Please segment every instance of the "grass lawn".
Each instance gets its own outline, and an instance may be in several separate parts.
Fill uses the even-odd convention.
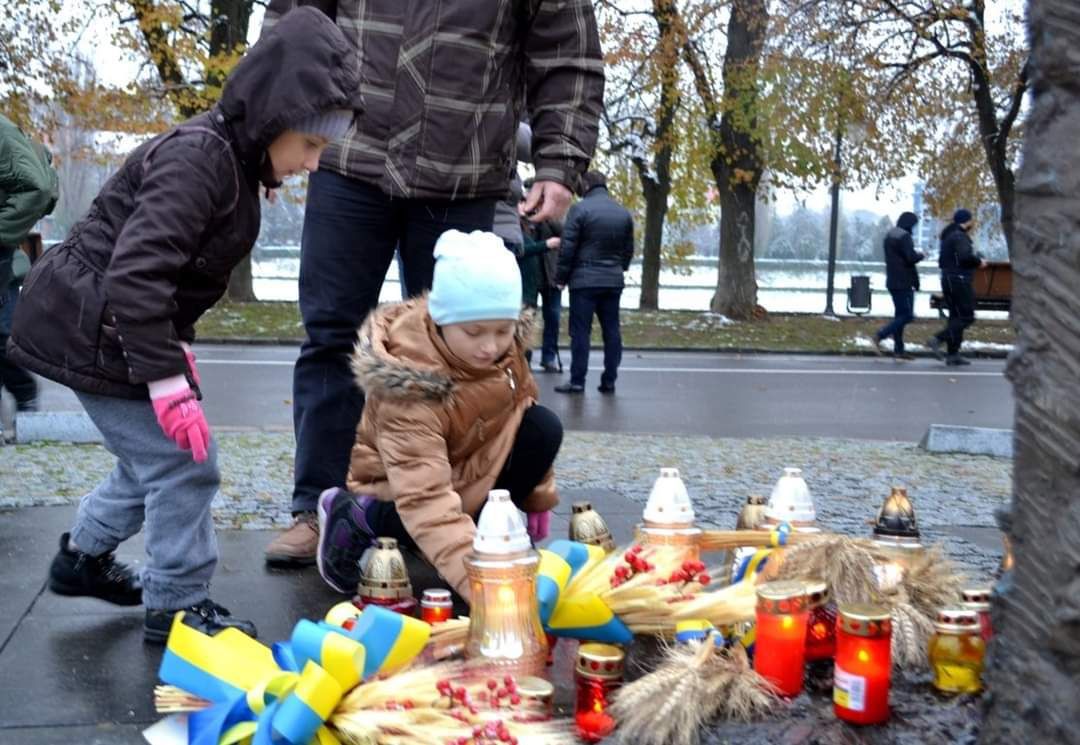
[[[621,314],[624,346],[644,348],[687,348],[707,350],[742,350],[833,352],[863,352],[866,347],[855,341],[856,336],[868,338],[886,321],[881,318],[866,319],[845,317],[839,320],[829,320],[819,315],[775,314],[759,321],[733,322],[711,313],[695,311],[626,311]],[[258,302],[254,303],[222,303],[209,311],[198,323],[198,334],[201,339],[232,340],[300,341],[304,337],[297,304],[284,302]],[[968,340],[1012,345],[1016,334],[1009,321],[980,320],[965,335]],[[911,343],[921,343],[944,324],[937,319],[919,319],[907,328],[905,338]],[[568,344],[564,311],[560,344]],[[593,335],[595,344],[600,342],[598,322],[594,324]]]

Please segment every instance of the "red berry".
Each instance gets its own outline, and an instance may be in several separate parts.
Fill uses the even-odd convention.
[[[498,736],[500,741],[505,742],[509,742],[511,739],[511,735],[507,730],[503,729],[503,730],[499,731]]]
[[[494,690],[498,686],[498,682],[493,678],[492,679],[488,679],[486,683],[486,687],[490,690]]]
[[[503,679],[503,683],[508,686],[514,685],[514,680],[513,676],[509,675],[505,675]]]
[[[700,584],[704,585],[708,585],[711,581],[711,577],[706,573],[702,573],[698,576],[697,580]]]
[[[627,551],[623,557],[626,562],[632,564],[636,559],[636,555],[631,551]]]
[[[516,693],[511,695],[510,701],[512,705],[518,705],[521,703],[522,699],[520,695]]]
[[[624,578],[629,576],[630,572],[630,568],[624,565],[620,565],[615,568],[615,574],[617,577]]]
[[[484,725],[477,725],[473,727],[472,733],[474,737],[481,737],[484,733]]]
[[[644,545],[635,545],[630,549],[630,553],[639,554],[644,550]]]
[[[692,561],[688,560],[682,563],[681,567],[684,572],[693,572],[695,569],[696,563]]]

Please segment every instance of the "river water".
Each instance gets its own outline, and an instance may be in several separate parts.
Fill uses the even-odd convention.
[[[772,260],[759,260],[757,265],[758,301],[767,311],[777,313],[822,313],[825,307],[826,269],[824,262],[788,262]],[[662,309],[707,311],[717,276],[715,260],[696,258],[693,265],[683,272],[663,271],[660,280],[659,304]],[[253,261],[254,288],[259,300],[296,301],[298,294],[299,257]],[[840,262],[837,267],[834,285],[834,309],[838,315],[846,315],[846,293],[852,275],[868,275],[871,279],[872,299],[870,316],[891,316],[893,311],[891,300],[885,286],[884,266],[879,263]],[[930,294],[941,291],[938,273],[931,267],[921,273],[921,290],[916,295],[915,316],[932,317],[938,313],[929,306]],[[641,264],[636,262],[626,274],[627,286],[620,301],[623,308],[636,309],[639,305]],[[402,298],[396,263],[392,263],[380,295],[380,302],[391,302]],[[979,311],[979,318],[1005,318],[1008,314]],[[563,294],[563,304],[568,303],[568,293]]]

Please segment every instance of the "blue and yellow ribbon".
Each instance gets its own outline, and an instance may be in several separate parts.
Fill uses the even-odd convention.
[[[431,633],[429,624],[371,605],[356,618],[337,605],[322,622],[299,621],[289,641],[267,647],[236,630],[230,628],[210,637],[185,624],[181,612],[174,620],[159,673],[160,680],[211,701],[216,705],[190,715],[188,722],[188,745],[338,745],[338,739],[324,726],[345,693],[365,678],[394,671],[407,664],[424,648]],[[339,625],[354,617],[351,629]]]
[[[578,596],[567,595],[565,591],[571,580],[585,568],[605,559],[606,553],[601,547],[565,540],[556,540],[542,551],[537,580],[537,591],[541,621],[546,631],[556,636],[618,644],[628,644],[633,638],[632,632],[595,593]]]

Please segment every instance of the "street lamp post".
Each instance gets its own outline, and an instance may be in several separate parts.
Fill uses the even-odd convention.
[[[841,179],[843,128],[838,126],[836,133],[834,156],[834,172],[831,190],[831,207],[828,250],[826,301],[824,316],[835,316],[833,304],[835,269],[837,250],[840,184]]]
[[[859,122],[849,122],[838,126],[836,133],[834,156],[834,173],[831,191],[831,208],[827,271],[826,306],[823,315],[830,316],[835,316],[833,301],[835,278],[835,268],[837,252],[840,191],[842,176],[842,150],[845,131],[848,139],[857,145],[864,139],[866,132],[865,126]]]

